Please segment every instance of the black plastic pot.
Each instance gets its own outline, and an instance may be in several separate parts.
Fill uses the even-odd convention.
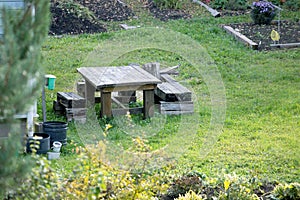
[[[43,131],[48,134],[49,134],[50,138],[50,143],[51,147],[54,141],[58,141],[65,145],[67,144],[67,134],[68,124],[64,122],[54,121],[43,122]]]
[[[43,154],[48,152],[50,148],[50,138],[49,134],[43,133],[34,133],[34,137],[32,139],[31,137],[27,139],[27,152],[30,153],[31,153],[33,149],[35,149],[37,154]],[[42,137],[42,139],[34,139],[35,135],[37,137]]]

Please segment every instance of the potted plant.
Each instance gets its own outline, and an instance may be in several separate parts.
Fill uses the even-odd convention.
[[[255,24],[260,24],[258,25],[264,24],[269,25],[276,15],[276,9],[274,5],[270,2],[266,1],[256,1],[252,3],[251,17]]]

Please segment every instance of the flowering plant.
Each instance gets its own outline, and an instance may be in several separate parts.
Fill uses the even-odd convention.
[[[270,2],[266,1],[261,0],[263,1],[257,1],[253,2],[252,7],[251,16],[255,24],[270,24],[273,19],[275,18],[276,14],[276,9],[274,5]]]

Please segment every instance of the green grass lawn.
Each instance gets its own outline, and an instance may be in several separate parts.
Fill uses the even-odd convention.
[[[118,120],[110,121],[114,127],[109,130],[110,140],[116,144],[121,143],[126,149],[132,144],[125,132],[137,131],[147,135],[147,131],[155,133],[147,138],[150,145],[157,149],[169,144],[171,148],[186,147],[185,151],[173,151],[179,167],[185,170],[195,169],[211,176],[215,176],[222,173],[235,173],[241,175],[248,175],[275,180],[290,182],[300,182],[300,67],[300,49],[281,50],[268,52],[259,52],[251,50],[236,41],[222,30],[219,25],[228,23],[250,21],[250,16],[220,18],[216,19],[209,16],[201,10],[200,14],[193,19],[164,22],[159,21],[143,13],[141,18],[126,22],[126,23],[146,27],[158,26],[187,36],[197,45],[203,47],[203,52],[210,57],[219,73],[225,89],[226,101],[226,111],[225,120],[221,124],[220,133],[215,133],[211,129],[211,121],[213,106],[209,86],[202,73],[206,66],[194,66],[184,57],[175,53],[152,48],[133,51],[120,56],[110,61],[112,65],[127,65],[132,62],[141,64],[158,61],[163,67],[181,64],[178,80],[185,84],[193,91],[195,107],[195,114],[178,117],[163,117],[163,124],[147,122],[141,123],[135,122],[137,129],[130,129]],[[66,120],[54,115],[52,109],[52,103],[58,91],[75,91],[76,81],[81,79],[75,69],[89,63],[89,56],[103,45],[114,44],[112,38],[123,37],[124,30],[116,30],[116,24],[112,24],[110,32],[100,34],[73,36],[64,36],[60,38],[49,37],[43,46],[44,66],[47,74],[53,74],[57,77],[55,91],[46,91],[47,99],[47,116],[49,120]],[[64,150],[61,159],[53,162],[53,166],[63,169],[71,170],[76,162],[76,155],[74,151],[77,145],[83,145],[80,135],[85,133],[79,132],[74,124],[69,123],[68,138],[70,142]],[[300,13],[282,13],[282,19],[300,19]],[[41,114],[41,102],[39,102],[39,114]],[[204,55],[199,55],[200,60]],[[184,51],[184,46],[180,50]]]

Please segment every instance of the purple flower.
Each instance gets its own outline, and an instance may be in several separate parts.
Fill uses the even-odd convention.
[[[275,9],[274,5],[270,2],[266,1],[255,1],[254,3],[253,1],[252,7],[253,5],[252,9],[255,10],[260,13],[269,13],[274,11]]]

